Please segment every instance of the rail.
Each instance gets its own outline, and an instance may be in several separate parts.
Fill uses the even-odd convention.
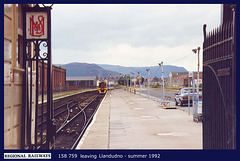
[[[56,138],[55,149],[74,149],[77,145],[77,144],[80,140],[84,132],[88,126],[92,119],[100,103],[104,96],[105,95],[96,95],[85,101],[80,101],[76,103],[76,107],[74,107],[70,109],[69,107],[68,110],[67,115],[65,112],[65,120],[61,125],[56,132]]]

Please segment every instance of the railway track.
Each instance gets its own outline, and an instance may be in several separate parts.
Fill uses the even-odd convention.
[[[91,92],[83,93],[76,95],[71,96],[56,100],[54,102],[53,116],[56,127],[55,149],[74,149],[76,145],[79,141],[86,128],[89,124],[99,105],[105,95],[99,95],[97,91],[93,91]],[[38,112],[37,135],[36,139],[37,145],[36,149],[42,149],[46,140],[46,128],[47,122],[46,117],[47,113],[47,109],[46,105],[39,105]]]
[[[105,95],[99,95],[94,98],[88,103],[84,106],[82,106],[78,104],[79,111],[77,112],[71,111],[68,113],[68,117],[66,120],[58,130],[56,136],[55,149],[75,149],[83,134],[86,129],[90,123],[100,103],[104,96]]]

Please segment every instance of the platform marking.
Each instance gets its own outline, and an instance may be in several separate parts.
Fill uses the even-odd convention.
[[[157,133],[158,136],[173,136],[173,134],[171,133]]]
[[[140,117],[146,118],[150,118],[152,116],[142,116]]]
[[[158,136],[192,136],[190,134],[183,132],[172,132],[168,133],[157,133]]]
[[[143,108],[141,108],[134,108],[132,109],[139,110]]]

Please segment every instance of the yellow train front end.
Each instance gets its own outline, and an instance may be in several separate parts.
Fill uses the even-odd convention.
[[[106,93],[107,91],[107,83],[105,82],[99,82],[98,89],[99,93],[102,94]]]

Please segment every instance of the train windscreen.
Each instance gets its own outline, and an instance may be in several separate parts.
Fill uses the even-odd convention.
[[[105,83],[103,82],[101,83],[99,83],[99,87],[105,87]]]

